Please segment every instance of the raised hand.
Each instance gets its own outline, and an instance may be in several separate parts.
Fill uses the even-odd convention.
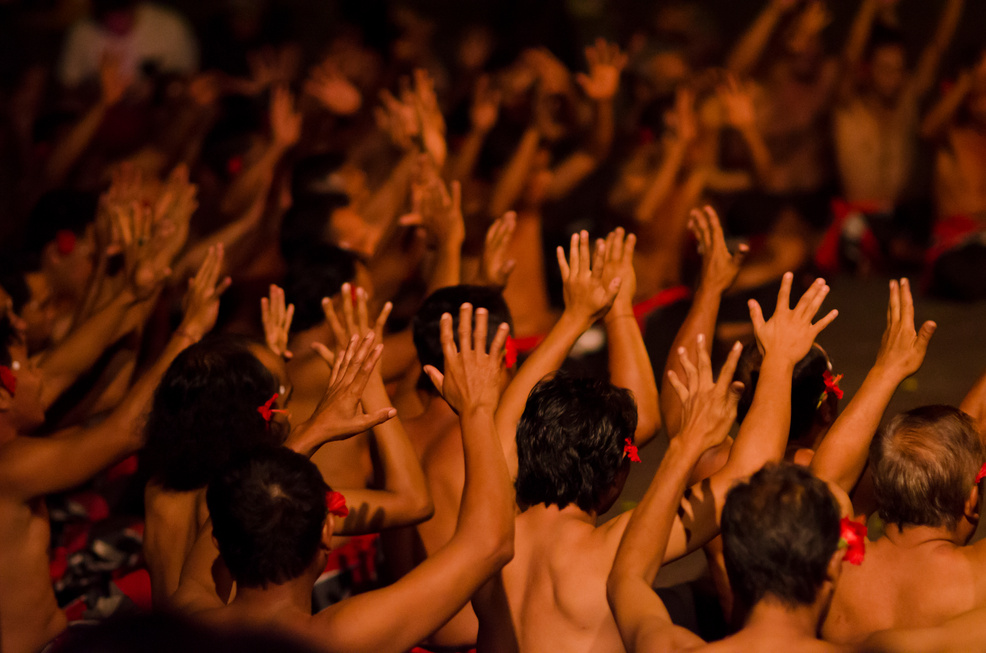
[[[343,75],[331,60],[313,68],[304,86],[305,93],[319,101],[323,107],[335,115],[346,116],[355,114],[362,107],[362,96],[358,88]]]
[[[934,321],[925,321],[919,331],[915,331],[914,314],[914,306],[909,280],[905,278],[898,281],[890,280],[890,295],[887,312],[887,326],[882,337],[880,349],[877,356],[875,367],[894,376],[900,381],[917,372],[924,360],[929,342],[937,327]]]
[[[378,128],[389,136],[394,145],[404,150],[411,150],[414,146],[413,139],[419,135],[421,130],[413,94],[410,88],[410,82],[403,77],[400,81],[401,89],[399,99],[386,89],[380,91],[379,96],[381,106],[375,107],[374,114]]]
[[[618,45],[606,42],[603,38],[599,38],[594,45],[586,48],[585,53],[586,59],[589,65],[589,75],[581,73],[576,75],[576,80],[590,99],[597,101],[606,101],[612,99],[618,91],[621,73],[628,61],[627,55],[621,51]]]
[[[530,49],[521,54],[523,59],[536,73],[540,84],[540,91],[546,95],[565,93],[570,89],[571,77],[570,70],[546,48],[542,47],[535,49]]]
[[[748,86],[742,83],[732,74],[727,74],[725,81],[716,87],[716,94],[724,110],[727,124],[740,131],[756,126],[756,113],[753,98]]]
[[[348,341],[347,348],[333,355],[322,343],[316,343],[312,346],[332,368],[329,385],[310,419],[305,423],[305,431],[310,434],[315,431],[319,444],[348,438],[368,430],[396,416],[396,410],[390,406],[368,414],[364,412],[360,401],[366,386],[382,353],[383,344],[374,345],[375,335],[371,332],[362,338],[355,335]]]
[[[418,226],[426,230],[431,246],[437,246],[451,240],[464,238],[465,228],[461,207],[461,184],[457,181],[452,181],[447,187],[438,175],[437,170],[428,161],[423,170],[423,179],[412,183],[412,211],[400,218],[399,223],[403,226]]]
[[[424,151],[431,157],[434,164],[439,170],[443,168],[447,155],[447,145],[445,137],[446,129],[444,118],[439,107],[434,87],[434,81],[426,70],[417,68],[414,72],[414,105],[420,126],[420,130]]]
[[[119,102],[133,83],[133,75],[124,73],[122,69],[122,57],[120,53],[108,50],[103,53],[100,61],[99,74],[101,93],[100,101],[104,107],[109,107]]]
[[[833,310],[813,325],[812,321],[830,290],[823,279],[817,279],[800,299],[794,309],[790,309],[790,294],[794,275],[788,271],[783,277],[778,295],[776,311],[769,321],[765,321],[759,303],[754,300],[749,301],[750,312],[758,345],[764,352],[766,356],[778,356],[794,364],[808,354],[816,336],[838,316],[838,310]]]
[[[470,113],[472,128],[477,131],[485,133],[492,129],[498,118],[502,94],[498,89],[494,88],[488,75],[482,75],[477,81],[474,89]]]
[[[730,253],[725,241],[724,233],[717,212],[710,206],[706,206],[701,209],[693,209],[688,225],[698,244],[698,250],[702,258],[701,284],[708,289],[720,295],[730,288],[736,279],[749,248],[742,243],[735,254]]]
[[[361,287],[354,288],[348,283],[344,283],[341,288],[342,319],[340,319],[331,299],[327,297],[322,299],[322,307],[326,320],[332,331],[338,347],[354,336],[363,337],[369,333],[374,333],[377,342],[382,342],[384,327],[393,307],[391,301],[385,304],[373,324],[370,323],[368,307],[368,293]]]
[[[672,370],[668,371],[669,380],[682,403],[682,424],[681,437],[688,439],[695,438],[695,442],[703,451],[717,446],[725,440],[736,418],[738,401],[742,393],[743,384],[739,382],[733,383],[733,378],[742,350],[741,342],[735,343],[721,369],[718,380],[713,381],[710,356],[704,342],[704,335],[699,335],[695,349],[696,361],[692,363],[691,356],[684,346],[677,349],[685,376],[683,380]]]
[[[189,282],[189,286],[184,299],[184,317],[177,331],[196,341],[200,340],[214,327],[218,314],[220,297],[231,284],[231,280],[228,276],[220,279],[224,256],[223,244],[219,244],[210,248],[196,275]]]
[[[509,211],[491,225],[486,234],[477,283],[501,289],[506,286],[508,279],[516,264],[515,260],[509,257],[514,231],[516,227],[516,212]]]
[[[267,346],[275,354],[289,361],[294,355],[288,348],[288,343],[291,323],[293,319],[295,308],[293,304],[285,305],[285,295],[283,289],[271,283],[269,291],[269,298],[261,298],[261,315]]]
[[[172,171],[164,185],[154,204],[153,221],[153,238],[157,265],[169,265],[181,251],[187,242],[191,220],[198,207],[197,195],[198,187],[189,181],[189,171],[187,165],[181,164]]]
[[[503,372],[504,348],[510,327],[505,323],[499,325],[488,352],[486,347],[488,332],[488,312],[482,308],[475,310],[475,329],[472,323],[474,315],[472,306],[468,303],[461,305],[459,319],[459,347],[454,343],[452,315],[445,313],[440,320],[441,340],[444,356],[444,374],[431,365],[423,367],[424,371],[452,409],[459,414],[480,409],[495,410],[499,400],[501,376]]]
[[[299,141],[301,133],[302,116],[295,108],[295,100],[287,87],[279,86],[271,93],[270,110],[270,123],[271,137],[274,145],[283,149],[287,149],[293,146]]]
[[[557,247],[557,256],[563,284],[563,292],[566,312],[570,312],[589,323],[593,322],[607,312],[618,294],[623,280],[615,274],[608,275],[609,281],[604,283],[605,247],[602,241],[597,242],[595,253],[590,256],[589,236],[585,230],[580,233],[572,235],[568,261],[562,247]]]
[[[603,284],[608,287],[616,278],[621,280],[619,291],[613,303],[610,313],[616,316],[633,315],[633,299],[636,293],[636,277],[633,265],[633,256],[637,237],[633,234],[625,234],[624,228],[620,227],[608,234],[603,246],[605,258],[603,269]]]

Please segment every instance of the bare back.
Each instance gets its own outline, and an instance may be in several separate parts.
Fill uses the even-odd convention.
[[[864,562],[861,566],[844,565],[834,598],[822,632],[826,640],[847,643],[857,643],[876,631],[891,628],[919,628],[939,625],[946,620],[986,604],[986,549],[980,544],[964,547],[945,541],[929,542],[915,547],[904,547],[882,538],[876,542],[868,543]]]
[[[208,518],[204,489],[185,492],[167,491],[154,482],[149,482],[145,489],[145,527],[143,543],[143,553],[151,580],[153,602],[155,606],[163,606],[178,588],[182,569],[202,526]]]
[[[50,542],[50,527],[47,509],[43,498],[36,498],[27,503],[0,494],[0,587],[0,649],[6,653],[35,653],[64,630],[67,622],[64,614],[59,608],[50,582],[48,549]]]

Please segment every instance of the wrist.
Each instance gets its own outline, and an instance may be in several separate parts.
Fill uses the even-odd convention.
[[[189,344],[196,344],[202,339],[203,335],[199,333],[199,330],[187,325],[186,326],[183,322],[174,333],[175,336],[183,339],[189,341]]]
[[[591,315],[586,315],[577,309],[566,307],[558,321],[558,327],[568,330],[577,332],[579,335],[590,327],[595,321]]]
[[[636,321],[636,316],[633,311],[633,307],[629,305],[627,306],[620,306],[614,305],[604,317],[604,324],[609,325],[623,319],[630,319]]]

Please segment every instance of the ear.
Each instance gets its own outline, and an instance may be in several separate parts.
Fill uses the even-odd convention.
[[[320,547],[326,551],[331,551],[331,541],[334,530],[334,515],[328,514],[324,523],[321,535]]]
[[[845,550],[841,548],[837,548],[837,549],[829,561],[826,572],[826,580],[835,585],[841,575],[842,568],[845,555]]]
[[[839,413],[839,404],[840,400],[836,397],[834,393],[829,392],[826,398],[819,407],[816,413],[816,420],[821,424],[825,426],[831,426],[837,418]]]
[[[0,412],[8,412],[13,407],[13,395],[4,387],[0,384]]]
[[[973,486],[972,490],[966,500],[963,511],[964,512],[964,516],[971,524],[978,524],[980,517],[980,497],[979,488],[978,484]]]

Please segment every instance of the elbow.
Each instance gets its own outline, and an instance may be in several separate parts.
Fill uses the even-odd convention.
[[[433,501],[429,492],[425,489],[422,495],[416,497],[409,507],[409,513],[416,523],[424,522],[430,519],[434,516],[435,509]]]
[[[492,574],[499,571],[514,558],[514,529],[513,516],[511,515],[509,521],[504,523],[498,528],[488,528],[488,535],[485,539],[482,549],[483,558],[488,566],[488,571]]]

